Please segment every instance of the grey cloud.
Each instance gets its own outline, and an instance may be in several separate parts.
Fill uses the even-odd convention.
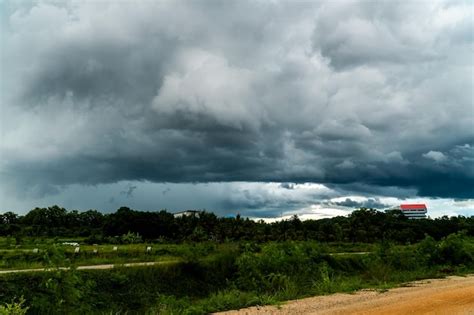
[[[291,189],[290,190],[294,189],[295,185],[296,184],[290,183],[282,183],[281,182],[280,187],[287,189]]]
[[[312,205],[319,204],[328,199],[340,196],[338,191],[330,189],[323,185],[313,184],[298,184],[270,183],[241,183],[237,185],[231,185],[224,195],[222,195],[217,207],[221,209],[226,209],[236,211],[244,211],[246,215],[256,217],[263,217],[280,216],[282,213],[287,214],[293,211],[299,211]]]
[[[133,197],[133,194],[137,187],[136,185],[131,185],[131,184],[126,187],[126,190],[121,191],[120,193],[121,195],[125,195],[128,199],[129,198]]]
[[[332,204],[345,207],[354,208],[359,208],[363,207],[367,208],[382,209],[390,207],[390,205],[380,202],[380,199],[376,198],[369,198],[363,201],[359,201],[353,200],[349,198],[347,198],[343,201],[342,201],[327,203],[330,205]]]
[[[395,4],[391,2],[323,3],[296,4],[282,1],[274,3],[194,1],[190,2],[129,4],[120,2],[64,4],[41,2],[24,5],[9,4],[2,21],[5,52],[2,56],[2,81],[5,85],[2,107],[1,174],[18,192],[35,196],[56,193],[71,184],[95,185],[130,180],[160,182],[215,182],[248,181],[293,183],[316,182],[369,194],[370,190],[406,196],[416,195],[468,198],[473,196],[474,176],[472,169],[473,122],[470,67],[472,63],[467,26],[472,25],[472,15],[462,15],[463,5]],[[271,204],[271,196],[259,198],[242,193],[239,200],[224,201],[229,208],[240,205],[255,209]],[[433,152],[441,152],[446,158],[443,163],[433,163]],[[455,11],[458,21],[449,22],[447,9]],[[279,201],[290,208],[293,201]]]
[[[348,120],[328,120],[330,121],[325,121],[316,128],[316,135],[324,140],[363,140],[371,137],[371,131],[365,126],[356,122]]]
[[[332,65],[337,69],[384,62],[401,64],[427,62],[441,58],[442,54],[435,47],[439,35],[444,35],[433,31],[436,27],[430,14],[436,14],[439,9],[436,5],[431,6],[421,2],[405,2],[381,1],[377,2],[367,1],[355,1],[350,3],[326,2],[318,15],[314,36],[314,48],[321,51],[323,55],[329,58]],[[418,23],[412,23],[416,19]]]
[[[423,154],[422,156],[426,158],[434,160],[436,162],[442,162],[446,160],[446,156],[441,152],[437,151],[432,151],[432,150],[428,152]]]

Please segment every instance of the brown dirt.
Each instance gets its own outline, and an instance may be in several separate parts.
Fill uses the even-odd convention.
[[[371,290],[365,290],[359,291],[354,294],[337,294],[307,298],[299,300],[290,301],[278,307],[274,306],[256,307],[219,313],[223,315],[230,315],[275,314],[279,315],[302,314],[349,314],[370,315],[419,314],[474,315],[474,275],[466,277],[449,277],[444,279],[428,280],[413,282],[403,287],[392,289],[382,293]]]

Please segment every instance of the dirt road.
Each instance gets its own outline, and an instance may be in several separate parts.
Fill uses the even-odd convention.
[[[98,269],[96,270],[111,269],[117,267],[128,267],[149,266],[158,265],[173,264],[179,262],[178,260],[167,260],[169,261],[146,262],[127,263],[123,264],[105,264],[97,265],[77,266],[76,269],[79,270],[93,270]],[[27,269],[5,270],[0,270],[0,274],[20,273],[29,272],[40,272],[49,271],[49,269],[41,268],[36,268],[34,269]],[[62,270],[67,270],[67,267],[58,267]]]
[[[233,315],[274,314],[279,315],[302,314],[352,314],[377,315],[382,314],[386,315],[403,314],[423,314],[470,315],[474,314],[474,275],[467,277],[449,277],[445,279],[427,280],[410,283],[405,287],[396,288],[382,293],[374,291],[363,290],[353,294],[337,294],[308,298],[287,302],[279,308],[274,306],[255,307],[234,311],[219,313],[221,315]]]

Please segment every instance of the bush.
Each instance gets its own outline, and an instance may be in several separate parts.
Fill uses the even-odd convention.
[[[465,233],[459,233],[452,234],[441,240],[439,246],[439,263],[443,263],[453,265],[462,265],[460,264],[469,265],[474,262],[473,256],[474,250],[474,246],[468,243],[466,239]]]
[[[177,256],[184,257],[182,262],[143,267],[80,271],[59,269],[55,267],[71,265],[61,247],[52,246],[44,252],[45,265],[53,268],[51,272],[10,274],[0,276],[0,303],[6,303],[2,310],[16,306],[9,302],[15,297],[23,296],[27,297],[28,314],[71,314],[92,312],[114,314],[200,314],[296,298],[311,294],[324,294],[342,291],[346,292],[366,287],[386,288],[402,282],[441,275],[440,269],[466,272],[473,271],[474,240],[462,234],[454,234],[438,242],[428,236],[420,244],[407,246],[395,246],[384,242],[377,251],[366,255],[349,254],[329,256],[317,242],[290,242],[259,244],[250,243],[216,245],[212,243],[173,245],[160,250],[172,251]]]
[[[417,245],[416,250],[417,255],[419,263],[427,266],[431,266],[439,262],[439,250],[438,243],[430,235],[426,235],[424,239]]]
[[[471,239],[467,237],[465,233],[461,232],[452,234],[444,238],[440,242],[436,242],[432,237],[428,236],[417,245],[417,251],[419,263],[423,263],[428,266],[439,265],[449,265],[453,266],[466,265],[472,265],[474,262],[474,245]]]
[[[297,283],[301,286],[305,285],[310,286],[313,278],[318,276],[318,265],[323,261],[324,255],[319,245],[315,243],[283,242],[285,243],[273,243],[263,247],[260,253],[244,252],[237,260],[237,286],[244,290],[253,290],[257,291],[262,289],[266,292],[275,293],[284,288],[289,289],[293,283]]]
[[[129,231],[128,233],[122,235],[121,238],[121,242],[124,244],[133,244],[142,243],[143,241],[142,237],[138,234],[140,233],[133,233]]]
[[[29,307],[24,306],[25,301],[23,297],[24,296],[20,297],[18,302],[12,301],[11,303],[7,303],[4,305],[0,305],[0,315],[24,315],[28,312]]]

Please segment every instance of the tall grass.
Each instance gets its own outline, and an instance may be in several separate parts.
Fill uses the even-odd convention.
[[[59,270],[45,273],[4,275],[0,277],[0,304],[9,303],[14,297],[25,296],[29,314],[60,314],[99,313],[116,314],[204,314],[216,311],[271,303],[318,294],[328,294],[336,292],[349,292],[363,288],[385,289],[408,281],[474,271],[474,240],[459,232],[437,242],[428,237],[417,245],[395,246],[389,243],[382,243],[370,254],[329,255],[325,247],[315,242],[286,242],[255,245],[251,243],[234,246],[215,247],[207,245],[186,246],[182,250],[182,262],[173,265],[102,270],[77,271],[73,268],[67,271]],[[49,255],[51,265],[64,264],[68,257],[59,250]]]
[[[78,265],[115,264],[120,264],[132,262],[165,261],[175,261],[177,260],[190,261],[211,257],[216,254],[237,248],[237,244],[216,244],[208,242],[207,243],[175,244],[138,244],[124,245],[99,245],[95,246],[91,245],[80,246],[79,254],[74,252],[75,247],[58,244],[43,244],[37,247],[37,252],[31,248],[27,249],[20,248],[18,249],[0,250],[0,269],[18,269],[39,268],[45,265],[45,255],[53,248],[62,252],[64,258]],[[151,247],[151,251],[146,251],[147,247]],[[116,246],[117,250],[113,249]]]

